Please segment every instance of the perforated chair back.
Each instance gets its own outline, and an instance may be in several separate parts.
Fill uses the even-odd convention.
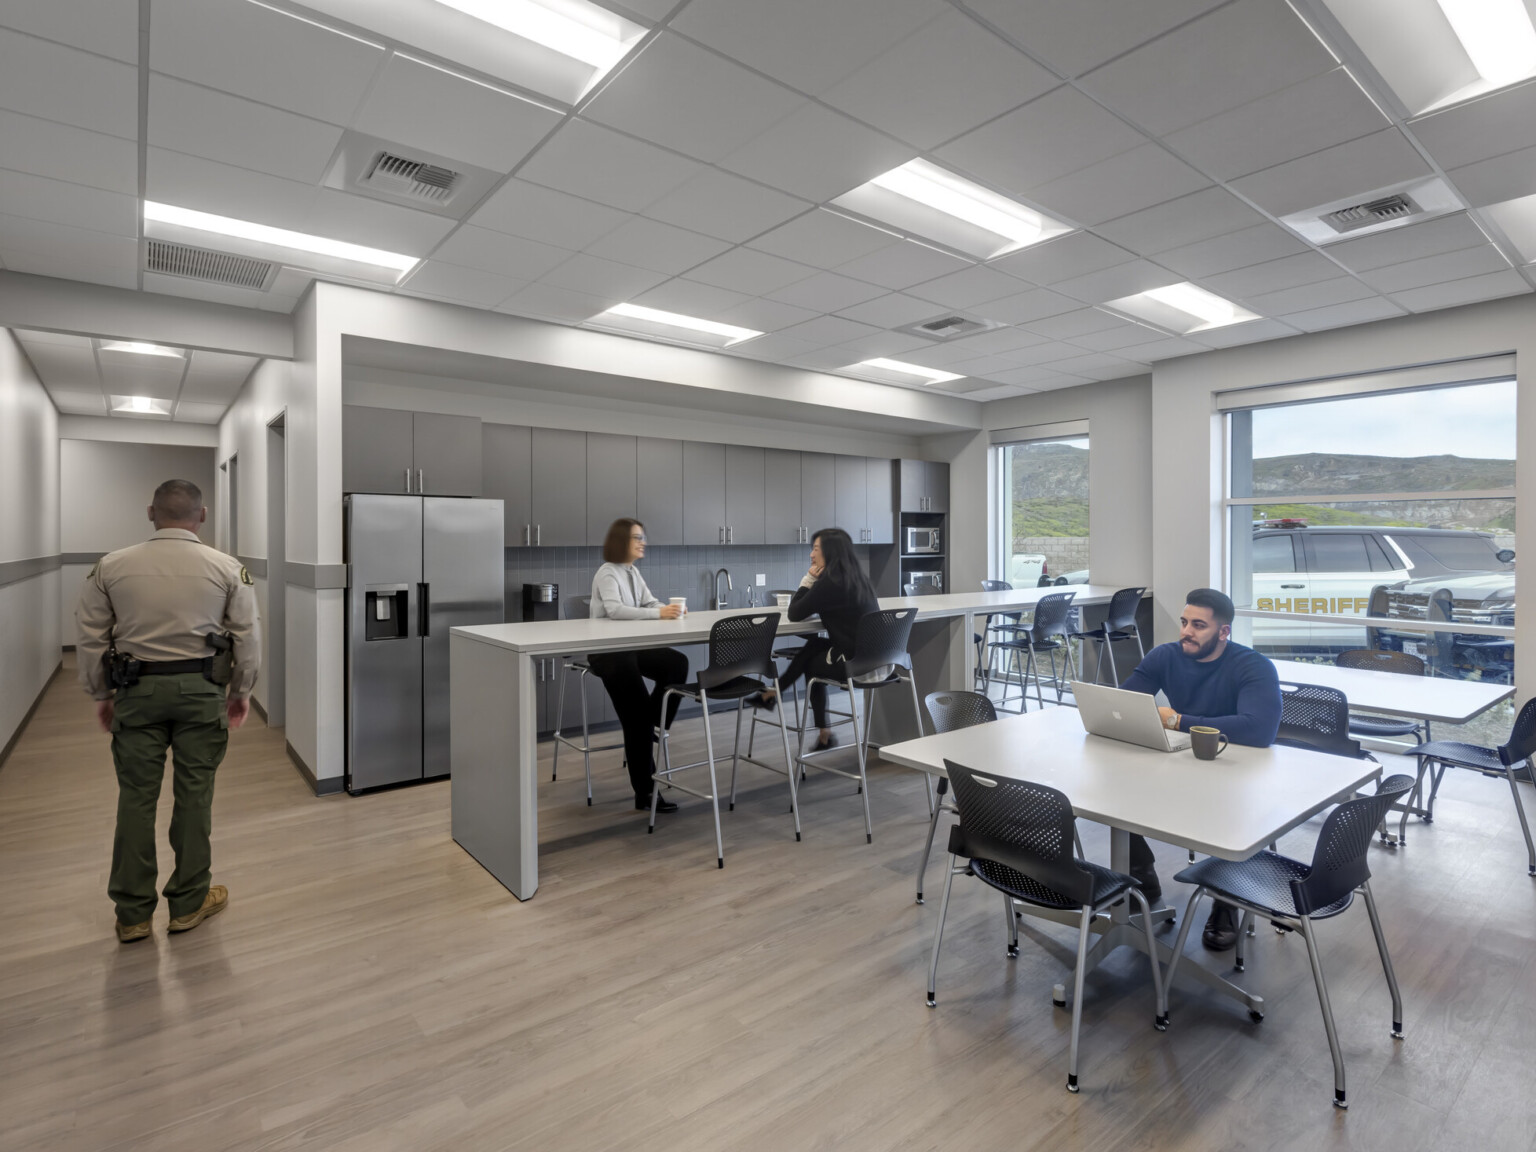
[[[1042,598],[1035,606],[1031,636],[1036,643],[1044,642],[1058,636],[1065,636],[1071,631],[1070,624],[1071,604],[1076,591],[1050,594]]]
[[[1414,788],[1415,776],[1400,773],[1383,780],[1374,795],[1347,801],[1337,806],[1326,818],[1315,847],[1310,871],[1305,877],[1291,879],[1290,886],[1298,913],[1307,915],[1336,903],[1369,879],[1368,853],[1372,840],[1390,807]]]
[[[1502,765],[1512,766],[1520,763],[1536,754],[1536,697],[1524,703],[1516,718],[1508,741],[1497,749]]]
[[[994,721],[997,717],[995,707],[990,699],[981,693],[966,691],[931,692],[926,698],[925,702],[936,733],[946,733]]]
[[[909,583],[903,584],[903,595],[910,597],[941,594],[941,589],[933,584],[924,582],[919,584]]]
[[[1340,653],[1335,659],[1335,665],[1341,668],[1389,672],[1408,675],[1422,676],[1425,672],[1425,662],[1420,658],[1409,653],[1368,649],[1356,649]]]
[[[1359,758],[1362,754],[1360,743],[1348,736],[1349,719],[1347,698],[1344,693],[1334,688],[1317,685],[1281,683],[1282,715],[1275,743],[1311,749],[1330,754]]]
[[[985,579],[981,581],[982,590],[986,592],[1010,591],[1014,588],[1010,582],[1000,580]]]
[[[743,676],[764,676],[776,679],[777,671],[772,658],[772,650],[781,614],[770,612],[730,616],[719,620],[712,626],[709,639],[709,665],[698,674],[698,683],[705,691]]]
[[[576,596],[563,602],[562,611],[564,618],[569,620],[589,618],[590,614],[591,596]]]
[[[1064,793],[1043,785],[979,772],[948,760],[944,761],[959,812],[959,824],[951,831],[950,850],[958,855],[1005,865],[1081,906],[1093,903],[1094,876],[1079,864],[1074,855],[1074,812]]]
[[[1106,614],[1105,627],[1111,631],[1121,631],[1137,628],[1137,612],[1146,590],[1144,586],[1117,590],[1113,595]]]
[[[897,609],[881,610],[865,614],[859,621],[855,636],[855,651],[845,664],[847,675],[851,678],[859,677],[889,665],[911,666],[908,651],[911,630],[917,614],[915,606]]]

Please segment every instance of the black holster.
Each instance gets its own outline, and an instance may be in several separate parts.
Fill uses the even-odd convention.
[[[234,638],[231,633],[208,633],[205,638],[206,645],[215,650],[213,656],[204,658],[203,676],[215,685],[224,686],[232,682],[234,658],[233,654]]]

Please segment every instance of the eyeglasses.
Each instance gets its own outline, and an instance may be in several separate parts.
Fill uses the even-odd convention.
[[[632,534],[630,539],[641,543],[645,543],[647,537],[643,534]]]

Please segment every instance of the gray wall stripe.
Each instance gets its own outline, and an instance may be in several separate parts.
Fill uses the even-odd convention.
[[[288,561],[285,568],[285,578],[287,584],[312,589],[346,589],[348,582],[347,564],[316,564]]]
[[[249,557],[237,554],[237,558],[253,577],[267,578],[268,573],[268,566],[267,559],[262,557]]]
[[[61,558],[61,563],[67,565],[93,565],[108,553],[99,551],[97,552],[80,552],[62,553]]]
[[[58,569],[64,561],[60,555],[56,554],[51,556],[37,557],[5,562],[0,562],[0,586],[18,582]]]

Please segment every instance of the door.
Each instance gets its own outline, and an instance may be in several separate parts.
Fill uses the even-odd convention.
[[[724,523],[727,529],[726,543],[741,545],[760,545],[765,543],[765,449],[757,447],[730,445],[725,447],[726,465],[726,506]]]
[[[637,518],[644,522],[648,543],[655,545],[680,545],[684,542],[683,521],[683,442],[675,440],[639,436],[636,447],[636,490]]]
[[[801,452],[769,449],[764,452],[764,537],[767,544],[802,544],[801,532],[805,522],[802,518],[802,465]]]
[[[868,529],[867,542],[875,544],[892,544],[895,537],[895,469],[893,460],[885,458],[871,458],[866,461],[867,472],[866,521]]]
[[[801,524],[806,530],[802,543],[808,545],[818,530],[837,525],[835,463],[835,458],[831,453],[800,453],[801,473]]]
[[[508,547],[530,546],[532,542],[531,488],[532,482],[532,428],[523,426],[484,424],[482,428],[483,462],[483,490],[486,497],[502,500],[504,513],[503,543]]]
[[[263,691],[269,728],[283,728],[286,724],[285,701],[286,667],[286,461],[285,416],[281,416],[267,426],[267,611],[264,623],[265,664],[262,677],[265,682]]]
[[[928,511],[926,504],[928,476],[926,461],[902,459],[899,464],[900,512],[915,513]]]
[[[419,630],[419,586],[422,580],[422,499],[412,496],[352,495],[346,503],[347,562],[351,570],[347,598],[347,788],[353,792],[422,778],[422,648]]]
[[[537,546],[580,546],[586,543],[587,478],[586,473],[586,434],[578,431],[539,429],[532,442],[531,516],[533,543]]]
[[[947,514],[949,491],[949,464],[929,461],[925,466],[926,480],[927,511]]]
[[[422,774],[428,778],[449,775],[451,762],[449,751],[449,629],[504,622],[505,561],[502,544],[503,510],[500,500],[427,497],[422,500],[422,582],[419,590],[422,654]]]
[[[866,457],[835,456],[835,524],[848,532],[855,544],[866,542],[867,518],[867,468]]]
[[[343,414],[343,492],[357,492],[406,494],[414,490],[414,425],[412,412],[352,405],[346,405]]]
[[[723,544],[726,519],[726,451],[723,445],[686,441],[683,445],[683,544],[706,545]]]
[[[1331,531],[1304,531],[1297,542],[1305,550],[1307,574],[1306,609],[1293,605],[1293,611],[1308,611],[1314,615],[1366,616],[1372,586],[1398,577],[1376,534],[1367,532],[1337,532]],[[1326,645],[1333,649],[1364,646],[1365,634],[1362,629],[1343,625],[1316,624],[1308,628],[1312,644]]]
[[[632,436],[588,433],[586,438],[587,484],[586,544],[601,545],[611,523],[620,517],[637,518],[637,438]]]
[[[419,494],[441,496],[477,497],[482,495],[482,432],[479,418],[417,412],[413,416],[413,455],[416,481],[413,491]]]

